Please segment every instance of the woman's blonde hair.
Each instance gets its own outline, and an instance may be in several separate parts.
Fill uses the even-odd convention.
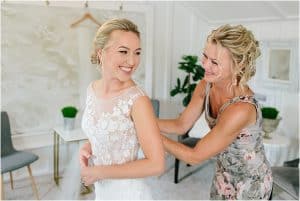
[[[97,53],[100,49],[104,49],[109,40],[110,35],[113,31],[118,30],[126,31],[135,33],[140,39],[140,32],[138,31],[138,27],[134,23],[127,19],[121,18],[117,18],[119,19],[112,19],[107,21],[103,24],[101,25],[96,34],[93,41],[93,50],[91,56],[91,63],[94,64],[100,64],[100,60]]]
[[[212,31],[210,35],[208,36],[207,41],[219,45],[228,49],[231,54],[232,58],[234,64],[232,69],[234,74],[233,79],[233,84],[239,86],[243,89],[247,82],[251,77],[255,75],[256,69],[256,60],[261,54],[259,47],[259,43],[254,37],[253,33],[245,28],[245,27],[241,25],[233,26],[227,24],[220,27]]]

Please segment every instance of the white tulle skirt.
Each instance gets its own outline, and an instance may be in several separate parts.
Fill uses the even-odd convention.
[[[143,179],[110,179],[108,180],[104,180],[97,182],[94,184],[95,190],[95,199],[98,200],[152,200],[151,192],[150,189]]]

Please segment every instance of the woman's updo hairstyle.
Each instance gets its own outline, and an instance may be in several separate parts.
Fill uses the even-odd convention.
[[[234,63],[233,68],[234,78],[233,84],[234,84],[243,88],[246,84],[249,79],[255,74],[256,70],[256,60],[260,55],[259,43],[254,37],[253,33],[245,28],[244,26],[240,25],[235,26],[227,25],[223,25],[215,30],[208,36],[207,41],[219,45],[228,49],[231,54]]]
[[[112,19],[107,21],[103,24],[100,27],[97,32],[93,41],[93,50],[91,56],[91,63],[94,64],[100,64],[100,60],[97,53],[100,49],[104,49],[109,39],[111,33],[116,30],[129,31],[135,33],[140,39],[140,32],[138,31],[138,27],[134,23],[127,19],[121,18],[117,18],[119,19]]]

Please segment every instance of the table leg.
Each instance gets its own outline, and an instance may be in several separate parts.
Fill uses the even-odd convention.
[[[5,200],[4,187],[3,176],[1,173],[1,200]]]
[[[54,160],[53,162],[54,166],[54,180],[57,186],[58,184],[59,186],[59,136],[55,130],[54,132],[54,146],[53,144]]]

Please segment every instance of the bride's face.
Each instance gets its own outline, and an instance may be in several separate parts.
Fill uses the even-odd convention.
[[[141,52],[140,41],[139,37],[135,33],[128,31],[114,30],[110,35],[109,41],[103,50],[98,52],[102,66],[102,76],[103,76],[109,79],[114,78],[112,79],[117,79],[121,81],[125,81],[129,80],[134,72],[137,68],[140,62],[140,56]]]

